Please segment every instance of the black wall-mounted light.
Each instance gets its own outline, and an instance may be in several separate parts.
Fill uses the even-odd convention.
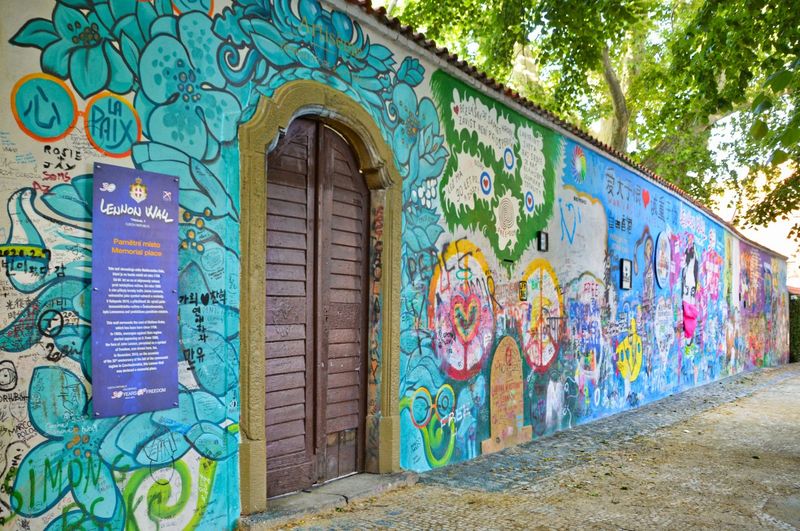
[[[543,252],[547,252],[549,248],[549,240],[548,233],[540,230],[537,234],[537,247],[538,251]]]

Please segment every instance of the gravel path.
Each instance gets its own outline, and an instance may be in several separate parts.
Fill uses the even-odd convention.
[[[643,407],[590,423],[498,453],[421,475],[420,483],[333,512],[294,522],[295,527],[306,529],[557,529],[589,528],[602,529],[704,528],[708,529],[765,527],[786,530],[800,527],[800,363],[738,376],[678,394]]]

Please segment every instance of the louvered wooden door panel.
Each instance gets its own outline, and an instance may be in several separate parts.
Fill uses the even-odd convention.
[[[297,119],[268,158],[266,387],[268,493],[270,497],[355,472],[362,468],[365,379],[364,369],[366,328],[369,195],[350,146],[336,132],[316,121]]]
[[[351,148],[335,131],[325,128],[322,137],[322,151],[327,169],[325,191],[331,195],[331,202],[325,202],[326,214],[322,219],[331,220],[322,241],[327,247],[323,251],[327,258],[328,267],[327,276],[328,285],[323,296],[324,305],[323,314],[326,325],[327,358],[324,458],[320,462],[324,469],[324,479],[328,480],[355,472],[362,467],[365,372],[364,368],[366,331],[368,234],[369,194]]]
[[[314,357],[315,228],[317,129],[315,122],[297,120],[293,123],[286,135],[268,158],[267,214],[266,313],[266,426],[268,495],[273,496],[309,486],[316,481]]]

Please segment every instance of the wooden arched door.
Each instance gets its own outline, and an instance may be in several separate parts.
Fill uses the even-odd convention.
[[[362,470],[364,447],[366,330],[367,326],[367,288],[369,245],[369,193],[351,147],[336,131],[316,120],[302,118],[294,121],[267,159],[266,366],[267,493],[269,497],[305,488]]]

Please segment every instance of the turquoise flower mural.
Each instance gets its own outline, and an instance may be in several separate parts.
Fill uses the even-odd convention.
[[[390,97],[391,86],[396,82],[394,66],[396,62],[392,52],[383,45],[370,42],[359,25],[352,22],[346,14],[334,10],[328,11],[316,0],[303,0],[295,8],[288,2],[263,3],[250,1],[237,2],[232,11],[223,13],[215,28],[221,32],[219,37],[246,45],[246,53],[242,54],[239,48],[225,44],[219,51],[226,77],[239,87],[250,81],[258,93],[268,96],[285,83],[298,80],[315,80],[339,90],[361,104],[374,117],[386,136],[384,117],[386,102]],[[241,95],[249,106],[256,103],[249,92]],[[242,17],[234,24],[235,16]],[[235,59],[237,64],[229,63]]]
[[[393,145],[395,149],[395,156],[399,166],[409,175],[415,176],[419,174],[419,165],[424,163],[433,167],[438,162],[444,163],[446,151],[442,145],[442,137],[438,134],[439,121],[436,109],[432,101],[428,98],[423,98],[419,103],[415,93],[411,86],[405,83],[400,83],[394,87],[389,108],[394,115],[397,123],[393,135]],[[435,175],[430,167],[426,169],[426,175]]]
[[[151,498],[137,498],[130,482],[120,495],[126,477],[150,482],[148,471],[163,471],[183,463],[200,463],[213,478],[194,513],[180,504],[187,517],[156,509],[144,511],[154,525],[172,518],[176,526],[228,528],[239,511],[224,493],[236,487],[238,436],[238,282],[230,277],[238,268],[238,127],[252,116],[260,96],[270,97],[282,86],[295,80],[313,80],[336,89],[365,108],[394,152],[398,169],[403,176],[404,220],[417,229],[404,236],[403,248],[432,254],[441,231],[433,202],[411,201],[410,190],[439,176],[448,156],[433,101],[415,93],[425,77],[425,68],[414,58],[397,59],[388,47],[370,41],[364,30],[345,13],[323,7],[319,0],[235,0],[214,15],[209,0],[58,0],[51,19],[30,19],[10,41],[14,45],[40,49],[42,70],[67,81],[83,99],[108,89],[131,100],[142,125],[141,139],[131,147],[131,162],[138,168],[177,176],[180,180],[180,292],[225,294],[224,300],[202,303],[206,327],[202,335],[191,317],[198,303],[181,302],[180,340],[182,350],[204,353],[204,361],[183,365],[178,407],[170,410],[103,420],[90,419],[91,405],[85,384],[91,381],[89,303],[91,176],[76,177],[41,196],[27,187],[8,200],[15,243],[34,243],[57,254],[66,251],[63,275],[21,276],[14,288],[38,295],[15,321],[39,319],[57,297],[66,300],[78,323],[67,323],[53,341],[53,348],[68,358],[69,368],[82,367],[82,377],[63,367],[37,366],[29,390],[34,428],[48,439],[26,455],[15,481],[14,508],[20,517],[40,517],[59,504],[61,513],[47,529],[124,527],[139,519],[134,505]],[[2,345],[9,352],[25,352],[46,340],[35,330]],[[188,484],[181,483],[181,500],[187,495]],[[404,329],[415,325],[404,318]]]
[[[82,11],[59,3],[54,10],[52,22],[44,19],[32,19],[10,41],[19,46],[34,47],[42,50],[41,63],[43,71],[64,79],[69,78],[76,90],[84,99],[104,90],[122,94],[129,92],[133,84],[133,75],[124,62],[121,53],[113,46],[113,36],[97,15],[93,12],[86,16]]]

